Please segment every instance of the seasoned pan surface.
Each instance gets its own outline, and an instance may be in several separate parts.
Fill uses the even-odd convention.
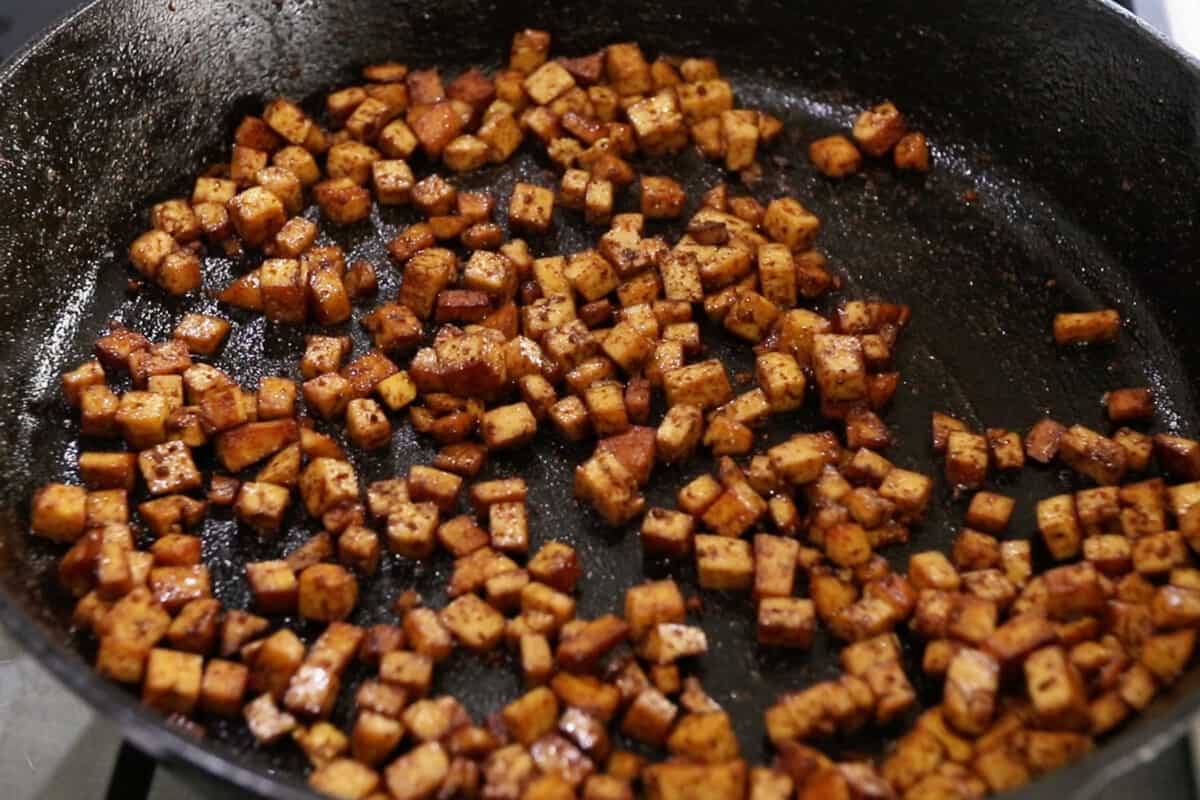
[[[241,724],[210,723],[208,745],[189,742],[137,707],[136,699],[90,675],[87,648],[68,634],[69,601],[55,586],[55,549],[25,535],[27,497],[44,480],[76,478],[77,429],[57,390],[59,373],[84,359],[105,323],[116,319],[152,338],[167,337],[181,313],[218,308],[204,296],[175,303],[154,289],[128,295],[126,249],[154,201],[186,192],[197,169],[221,158],[237,119],[277,93],[315,104],[325,89],[354,80],[357,66],[385,58],[452,69],[494,62],[517,27],[551,29],[558,53],[584,53],[613,40],[637,39],[647,51],[714,55],[731,76],[740,102],[783,117],[788,132],[763,155],[759,200],[794,193],[823,220],[819,243],[846,287],[816,307],[825,311],[842,298],[879,297],[912,305],[914,319],[902,335],[896,362],[904,380],[887,419],[899,443],[888,454],[897,464],[936,474],[928,443],[929,412],[943,410],[976,425],[1025,429],[1043,414],[1102,428],[1101,394],[1112,387],[1150,385],[1159,399],[1158,429],[1197,434],[1194,394],[1200,383],[1200,340],[1191,324],[1200,286],[1196,279],[1199,82],[1194,68],[1114,9],[1089,2],[923,3],[897,10],[886,4],[647,3],[631,9],[614,2],[381,4],[364,1],[336,3],[97,3],[78,14],[0,73],[0,597],[6,621],[68,684],[123,721],[138,744],[281,797],[296,790],[301,758],[286,747],[257,751]],[[583,616],[618,609],[625,588],[645,576],[673,575],[692,587],[690,567],[643,560],[634,529],[611,531],[570,498],[571,470],[587,453],[544,436],[523,452],[492,460],[483,477],[521,475],[529,482],[532,543],[563,537],[578,549],[585,569],[579,601]],[[713,647],[700,664],[705,687],[730,711],[748,758],[764,757],[761,711],[778,694],[836,674],[838,650],[821,635],[811,653],[778,655],[754,647],[751,611],[745,597],[704,593],[701,622]],[[847,127],[858,109],[889,97],[931,138],[936,166],[926,177],[901,176],[883,163],[841,184],[817,176],[804,153],[810,139]],[[248,534],[218,510],[202,529],[217,595],[232,607],[248,605],[242,565],[284,553],[314,531],[297,516],[288,534],[270,543]],[[303,332],[234,312],[235,330],[216,363],[250,386],[263,374],[294,374]],[[1195,675],[1090,760],[1030,788],[1035,793],[1084,784],[1080,776],[1165,739],[1200,699]],[[391,600],[410,587],[438,605],[450,564],[445,558],[419,566],[388,557],[378,577],[365,584],[354,622],[392,621]],[[438,690],[458,695],[479,718],[520,691],[515,666],[459,653],[438,675]],[[1119,307],[1127,329],[1115,346],[1063,352],[1049,337],[1053,311]],[[383,246],[409,212],[377,209],[368,223],[322,233],[379,268],[382,297],[393,295],[400,279]],[[948,548],[966,505],[941,483],[934,509],[908,544],[883,551],[895,566],[916,550]],[[1009,536],[1030,536],[1033,499],[1073,487],[1065,471],[1031,468],[993,483],[1019,500]],[[433,457],[433,447],[402,424],[386,457],[350,453],[364,481],[393,476]],[[511,163],[460,180],[462,187],[489,186],[503,203],[514,180],[554,181],[548,162],[524,150]],[[693,153],[644,169],[684,180],[691,197],[728,176]],[[595,234],[557,211],[554,236],[530,242],[538,255],[583,248]],[[655,475],[647,502],[670,506],[678,486],[711,466],[699,460]],[[827,427],[812,407],[774,423],[765,439]],[[747,349],[713,331],[714,352],[738,372],[750,364]],[[210,258],[205,287],[222,287],[243,265]],[[887,739],[876,734],[843,747],[876,752]]]

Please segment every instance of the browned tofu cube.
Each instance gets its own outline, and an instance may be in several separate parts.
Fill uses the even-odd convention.
[[[1038,527],[1050,553],[1056,558],[1062,560],[1075,556],[1079,553],[1082,543],[1082,533],[1076,513],[1074,496],[1070,495],[1060,495],[1037,502],[1037,515]]]
[[[866,368],[860,339],[853,336],[818,334],[812,340],[812,359],[815,376],[823,398],[832,401],[859,401],[866,397]]]
[[[625,621],[613,615],[609,614],[583,624],[580,631],[561,641],[557,653],[557,659],[562,668],[571,671],[583,671],[593,667],[602,656],[625,640],[628,636],[629,626]]]
[[[679,217],[682,212],[685,198],[683,187],[676,180],[663,176],[642,176],[641,181],[641,192],[640,203],[641,213],[648,219],[667,219]]]
[[[862,157],[854,143],[842,135],[833,135],[815,140],[809,144],[809,157],[819,172],[828,177],[839,178],[856,173],[861,167]]]
[[[621,730],[623,734],[646,744],[659,745],[664,743],[677,714],[678,707],[656,689],[646,688],[637,696],[629,707],[622,721]]]
[[[1116,389],[1106,393],[1104,397],[1108,418],[1114,422],[1125,422],[1136,420],[1153,418],[1155,408],[1153,396],[1150,389],[1144,387]]]
[[[951,431],[947,437],[946,458],[945,468],[947,479],[951,484],[972,488],[978,487],[986,478],[989,458],[986,440],[983,436],[965,431]]]
[[[504,628],[504,617],[491,606],[473,594],[466,594],[457,598],[444,608],[441,613],[442,622],[462,645],[477,652],[485,652],[493,649],[500,643]]]
[[[114,417],[115,425],[132,449],[142,450],[159,444],[166,440],[166,423],[171,411],[170,401],[166,396],[152,392],[128,391],[122,395]],[[90,389],[85,392],[83,399],[83,410],[85,422],[92,410],[90,403],[94,389]],[[106,410],[94,409],[99,413],[106,413]]]
[[[1054,337],[1057,343],[1067,345],[1072,344],[1114,341],[1121,330],[1121,319],[1119,313],[1113,309],[1106,309],[1101,311],[1076,313],[1060,313],[1055,316],[1053,325]]]
[[[191,352],[211,357],[218,350],[230,331],[230,323],[223,319],[203,314],[189,313],[184,316],[173,332],[174,338],[184,341]],[[101,373],[101,382],[104,374]]]
[[[82,487],[56,483],[43,485],[35,494],[31,504],[30,521],[31,528],[34,533],[58,542],[73,542],[84,533],[86,517],[87,490]]]
[[[198,701],[199,708],[206,713],[229,717],[236,716],[241,709],[248,679],[248,669],[244,665],[220,659],[210,659],[205,666],[201,682]]]
[[[892,502],[901,512],[910,517],[919,517],[927,507],[932,491],[932,481],[925,475],[897,468],[893,468],[887,471],[878,490],[881,497]]]
[[[152,495],[185,492],[202,486],[202,477],[193,460],[189,448],[180,441],[171,441],[143,451],[138,456],[139,467],[148,489]]]
[[[433,797],[445,779],[450,769],[450,761],[441,745],[435,741],[423,744],[397,759],[387,768],[384,775],[387,787],[392,797],[398,800],[428,800]]]
[[[641,531],[641,539],[643,547],[647,553],[668,555],[677,558],[684,558],[690,553],[694,526],[694,518],[686,513],[659,508],[650,508],[643,519]]]
[[[725,367],[720,361],[714,359],[672,370],[664,374],[664,387],[669,405],[689,404],[707,410],[723,404],[732,398],[732,390]]]
[[[346,503],[352,503],[358,500],[359,492],[357,477],[353,467],[348,462],[326,457],[313,458],[300,477],[300,491],[310,516],[318,517],[333,507]]]
[[[1058,455],[1071,467],[1099,484],[1108,485],[1119,483],[1125,471],[1124,448],[1112,440],[1083,426],[1074,425],[1060,437]]]
[[[965,518],[967,524],[980,530],[992,533],[1000,533],[1007,528],[1015,503],[1013,499],[1009,497],[989,492],[978,492],[972,498],[967,510]]]
[[[146,666],[142,692],[142,703],[165,714],[177,713],[187,715],[193,711],[199,698],[203,671],[203,656],[164,649],[155,648],[150,651]]]
[[[721,536],[697,534],[695,538],[695,546],[698,580],[701,587],[711,589],[746,589],[752,585],[754,573],[754,558],[750,543],[742,540]]]
[[[969,648],[961,648],[951,660],[947,669],[942,711],[945,720],[958,731],[971,735],[983,734],[990,726],[995,713],[1000,679],[1000,667],[996,660],[985,652]]]
[[[907,130],[905,120],[895,105],[890,102],[885,102],[860,113],[854,124],[852,134],[859,146],[870,155],[877,157],[883,156],[895,146]]]
[[[1024,670],[1028,695],[1039,720],[1045,725],[1060,729],[1087,730],[1091,724],[1086,691],[1081,677],[1060,646],[1049,646],[1031,653],[1024,663]]]
[[[324,622],[343,620],[349,615],[357,602],[358,584],[353,574],[338,564],[316,564],[306,568],[300,573],[297,584],[297,606],[300,616]]]
[[[366,188],[347,176],[323,181],[314,186],[314,197],[321,209],[323,216],[337,225],[350,225],[365,219],[369,216],[371,207],[371,194]]]
[[[332,758],[324,763],[318,764],[308,779],[309,785],[318,792],[328,796],[348,798],[368,798],[380,785],[380,777],[377,772],[359,761],[346,758]]]
[[[298,584],[291,566],[285,561],[265,561],[246,564],[247,578],[256,607],[264,613],[273,614],[286,614],[295,610],[297,598]]]
[[[286,210],[282,202],[274,193],[260,186],[251,186],[230,200],[228,208],[230,219],[239,237],[252,246],[260,246],[273,239],[287,221]]]
[[[550,229],[554,204],[554,190],[527,183],[518,182],[514,187],[509,203],[508,217],[510,226],[533,233],[544,233]]]
[[[558,702],[553,692],[545,687],[537,687],[505,706],[502,712],[502,718],[509,731],[518,742],[527,745],[531,744],[545,734],[553,730],[559,713]]]
[[[759,603],[757,614],[757,641],[763,645],[806,649],[810,647],[814,633],[816,620],[814,604],[811,600],[792,597],[763,597]]]
[[[488,448],[493,450],[519,447],[530,442],[537,430],[537,421],[527,403],[522,402],[506,406],[499,407],[484,413],[481,422],[481,433]]]
[[[590,503],[612,526],[620,525],[641,513],[645,506],[645,501],[639,490],[636,479],[614,454],[605,450],[598,450],[590,459],[575,469],[574,495],[581,500]]]
[[[387,510],[387,536],[390,549],[394,552],[409,558],[423,559],[427,557],[433,552],[439,511],[434,503],[414,503],[402,501],[389,506]]]
[[[926,137],[922,132],[910,132],[903,135],[894,147],[893,158],[896,167],[903,170],[928,171],[930,167],[930,155]]]
[[[802,251],[810,248],[820,225],[818,218],[806,209],[794,198],[784,197],[772,201],[768,206],[763,221],[763,230],[775,241],[786,245],[793,251]]]

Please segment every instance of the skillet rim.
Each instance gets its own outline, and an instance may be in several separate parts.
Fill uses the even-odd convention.
[[[142,706],[133,695],[104,679],[81,663],[77,652],[47,632],[45,626],[27,614],[6,585],[0,583],[0,623],[20,646],[67,688],[117,727],[122,737],[164,765],[209,780],[224,781],[253,794],[292,800],[320,800],[324,798],[296,776],[244,761],[241,751],[218,742],[194,738],[168,722],[166,718]],[[1172,701],[1134,731],[1124,730],[1076,762],[1046,774],[1017,789],[999,793],[994,797],[1067,797],[1078,800],[1094,797],[1116,778],[1135,767],[1152,761],[1188,731],[1200,708],[1200,685]],[[1200,55],[1189,54],[1134,13],[1110,0],[1075,0],[1081,4],[1092,4],[1136,35],[1148,47],[1165,51],[1187,74],[1200,95]],[[34,53],[54,47],[54,36],[76,24],[96,6],[117,0],[86,0],[41,30],[0,63],[0,86],[8,82]]]

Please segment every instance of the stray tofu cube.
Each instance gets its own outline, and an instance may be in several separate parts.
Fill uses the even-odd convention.
[[[628,589],[625,596],[624,616],[630,627],[631,636],[635,639],[640,639],[657,625],[663,623],[682,623],[685,616],[684,599],[676,583],[670,579],[646,582]]]
[[[669,405],[690,404],[707,411],[731,400],[733,392],[724,366],[719,360],[714,359],[672,370],[664,374],[664,387]]]
[[[1154,400],[1150,389],[1142,387],[1138,388],[1126,388],[1113,390],[1105,394],[1104,399],[1108,417],[1112,422],[1125,422],[1153,417],[1154,411]]]
[[[573,77],[562,65],[554,61],[547,61],[530,74],[524,81],[523,86],[526,92],[533,101],[540,105],[546,105],[576,85]]]
[[[377,402],[367,398],[357,398],[349,402],[346,413],[347,433],[349,440],[362,449],[376,449],[390,445],[392,435],[391,424]]]
[[[945,467],[947,479],[951,484],[973,488],[978,487],[986,478],[988,463],[988,451],[986,439],[982,436],[965,431],[951,431],[947,438],[946,459]]]
[[[1113,309],[1106,309],[1101,311],[1077,313],[1060,313],[1055,316],[1053,325],[1054,337],[1057,343],[1067,345],[1072,344],[1105,342],[1115,340],[1120,331],[1121,323],[1120,313]]]
[[[821,173],[828,177],[839,178],[856,173],[861,167],[862,157],[858,149],[850,139],[842,135],[834,135],[815,140],[810,143],[808,152],[810,159]]]
[[[266,614],[286,614],[295,610],[298,593],[298,584],[291,566],[285,561],[265,561],[246,564],[247,580],[257,608]]]
[[[925,475],[897,468],[888,470],[878,489],[880,496],[896,505],[897,509],[911,518],[920,516],[928,505],[932,492],[932,481]]]
[[[905,133],[896,144],[893,151],[893,158],[895,166],[899,169],[926,172],[930,167],[930,155],[926,137],[922,132],[914,132]]]
[[[376,159],[371,165],[373,183],[376,201],[382,205],[404,205],[410,203],[415,180],[411,168],[403,159]]]
[[[995,712],[1000,679],[1000,668],[996,660],[985,652],[969,648],[962,648],[951,660],[947,669],[943,701],[943,714],[947,722],[955,729],[969,735],[983,734],[991,725]]]
[[[986,432],[986,436],[990,450],[992,463],[999,469],[1004,470],[1019,469],[1024,466],[1025,458],[1025,451],[1019,434],[1008,430],[988,428]]]
[[[877,157],[883,156],[894,147],[907,131],[905,120],[895,105],[890,102],[885,102],[860,113],[855,121],[852,132],[855,142],[868,154]]]
[[[191,352],[201,355],[212,356],[218,350],[230,331],[230,323],[223,319],[205,314],[189,313],[184,316],[173,332],[174,338],[184,341]]]

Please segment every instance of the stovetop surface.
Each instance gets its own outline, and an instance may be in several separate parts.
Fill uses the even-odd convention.
[[[141,767],[122,762],[122,769],[116,769],[122,742],[120,732],[64,687],[0,629],[0,798],[7,800],[82,800],[107,797],[135,800],[212,800],[163,769],[155,770],[147,795],[140,795]],[[1186,737],[1149,763],[1109,785],[1094,800],[1121,800],[1137,796],[1153,798],[1200,798],[1196,785],[1191,744]],[[75,0],[0,0],[0,61],[80,3]],[[1178,0],[1142,0],[1131,4],[1152,24],[1163,28],[1175,24],[1174,34],[1181,43],[1200,42],[1200,3],[1190,0],[1196,13],[1180,12]],[[1181,21],[1196,22],[1196,29],[1177,30]],[[231,798],[231,792],[221,792],[223,798]],[[1130,8],[1130,0],[1121,3]]]

